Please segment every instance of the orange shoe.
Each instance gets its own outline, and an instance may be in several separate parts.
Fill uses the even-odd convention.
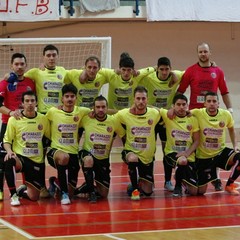
[[[239,195],[240,194],[236,188],[236,185],[234,183],[230,184],[230,185],[225,187],[225,191],[231,194],[232,195]]]
[[[140,200],[140,191],[139,193],[138,189],[136,189],[132,192],[131,199],[132,200]]]

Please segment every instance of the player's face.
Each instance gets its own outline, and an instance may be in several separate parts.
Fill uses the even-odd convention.
[[[62,97],[62,102],[65,107],[72,107],[74,106],[76,102],[76,98],[77,98],[75,94],[71,92],[67,92],[69,93],[65,93]]]
[[[29,95],[25,95],[24,98],[23,104],[22,104],[25,111],[30,112],[35,112],[35,107],[36,109],[37,104],[35,96]]]
[[[131,78],[133,73],[133,69],[131,68],[125,67],[121,67],[120,70],[121,78],[126,81],[127,81]]]
[[[146,109],[147,105],[147,93],[143,92],[136,92],[135,96],[134,97],[134,104],[137,110],[141,111],[145,109]]]
[[[171,67],[167,65],[160,65],[157,69],[158,74],[158,78],[162,80],[167,80],[167,79],[169,76],[171,71]]]
[[[207,110],[210,115],[212,114],[216,114],[217,110],[219,107],[219,101],[217,96],[208,96],[210,95],[206,96],[205,102],[205,106]]]
[[[12,66],[12,70],[19,76],[23,76],[24,73],[26,69],[27,65],[24,58],[15,58],[13,61]]]
[[[86,72],[87,75],[89,80],[93,80],[95,79],[97,74],[99,70],[100,69],[97,61],[95,60],[91,60],[87,62],[85,66]]]
[[[44,57],[43,58],[44,66],[48,68],[49,69],[55,69],[57,62],[58,58],[58,54],[56,50],[47,50],[45,53]]]
[[[206,44],[204,44],[199,46],[198,47],[198,55],[199,61],[200,63],[204,63],[208,62],[210,58],[210,53],[211,55],[209,48],[210,47]]]
[[[186,101],[187,100],[179,99],[175,102],[175,103],[173,107],[174,109],[175,114],[180,117],[184,117],[186,116],[186,112],[188,109],[188,105]]]
[[[108,110],[107,104],[105,100],[101,100],[103,101],[96,101],[94,107],[94,112],[97,119],[101,120],[105,119],[107,112],[107,108]]]

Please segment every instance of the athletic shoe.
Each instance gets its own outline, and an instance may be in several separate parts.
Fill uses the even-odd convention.
[[[134,190],[131,183],[129,185],[128,183],[127,189],[127,193],[129,197],[131,197],[133,190]]]
[[[97,201],[97,197],[95,191],[90,193],[89,194],[89,199],[88,199],[90,203],[96,203]]]
[[[62,205],[66,205],[71,203],[71,201],[70,201],[68,193],[62,192],[61,203]]]
[[[42,189],[41,187],[40,194],[40,198],[47,198],[51,197],[51,195],[47,189],[45,188],[47,187],[43,187]]]
[[[28,190],[27,189],[27,186],[25,185],[20,185],[16,191],[18,196],[21,197],[23,196],[24,191]]]
[[[11,202],[9,203],[13,206],[19,206],[20,204],[19,198],[16,193],[11,197]]]
[[[0,201],[3,201],[4,197],[4,195],[3,191],[0,191]]]
[[[225,191],[231,194],[232,195],[239,195],[240,194],[236,188],[236,185],[233,183],[225,187]]]
[[[172,196],[175,197],[182,197],[182,188],[177,186],[176,186],[173,191],[173,192]]]
[[[220,179],[216,179],[215,181],[212,181],[213,186],[215,187],[215,191],[222,191],[223,189],[222,188],[222,184]]]
[[[55,198],[57,198],[60,192],[61,192],[58,180],[56,177],[52,176],[49,179],[49,186],[48,191],[50,195],[51,196]]]
[[[171,182],[172,181],[167,181],[166,183],[165,181],[164,188],[170,192],[173,192],[174,191],[174,187]]]
[[[131,200],[135,200],[133,201],[137,200],[140,200],[140,191],[139,193],[138,189],[136,189],[132,192],[131,196]]]

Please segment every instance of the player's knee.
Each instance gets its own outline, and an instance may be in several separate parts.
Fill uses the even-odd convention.
[[[16,159],[15,158],[12,158],[8,159],[6,162],[5,160],[5,164],[4,164],[6,169],[8,169],[10,167],[16,166]]]
[[[92,156],[88,155],[90,156],[85,156],[83,159],[83,166],[89,168],[93,167],[93,161],[94,163]]]
[[[138,156],[135,154],[131,152],[126,155],[126,159],[128,163],[137,162],[138,162]]]

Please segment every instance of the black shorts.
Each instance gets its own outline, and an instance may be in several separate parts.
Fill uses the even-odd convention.
[[[159,124],[159,122],[155,127],[155,135],[157,140],[157,135],[159,135],[159,137],[162,142],[166,142],[167,138],[166,133],[166,127],[164,123],[163,124]]]
[[[31,185],[40,191],[40,190],[45,184],[45,162],[41,163],[37,163],[33,161],[26,157],[19,155],[17,155],[22,165],[22,167],[20,171],[18,172],[24,172],[25,179],[27,183]]]
[[[177,155],[176,151],[165,156],[165,160],[167,164],[174,168],[176,167],[176,171],[183,169],[184,173],[182,174],[183,178],[182,181],[183,181],[192,186],[197,187],[198,183],[197,178],[196,163],[194,162],[188,162],[188,164],[183,166],[181,166],[178,168],[177,163],[177,159],[176,155]]]
[[[138,161],[138,168],[139,180],[143,180],[151,183],[154,184],[154,158],[153,161],[151,163],[147,164],[142,163],[142,162],[139,158]],[[121,154],[122,154],[122,158],[125,163],[128,164],[127,160],[126,159],[126,155],[133,151],[127,150],[123,150]]]
[[[93,170],[95,175],[95,181],[100,184],[104,186],[105,188],[109,189],[110,185],[110,171],[111,173],[110,167],[110,163],[109,158],[100,160],[96,158],[89,152],[85,150],[81,150],[80,152],[79,150],[79,156],[81,164],[83,165],[83,160],[85,156],[90,156],[92,157],[94,162],[93,166]]]
[[[217,179],[217,175],[216,170],[217,167],[227,171],[231,169],[232,165],[229,165],[230,158],[232,158],[234,153],[234,155],[238,154],[240,153],[236,153],[233,149],[229,148],[225,147],[227,148],[224,148],[222,152],[221,152],[217,155],[211,158],[203,159],[201,159],[197,158],[196,161],[198,178],[199,182],[199,186],[205,185],[206,184]]]
[[[80,166],[79,161],[78,154],[72,154],[68,153],[70,159],[68,165],[67,164],[68,174],[68,182],[74,189],[77,185],[78,177],[79,169],[80,171]],[[48,151],[47,155],[48,163],[53,167],[57,169],[57,167],[54,158],[55,153],[59,150],[58,149],[52,148]]]
[[[6,151],[3,146],[3,141],[4,135],[6,131],[7,125],[6,123],[2,123],[0,134],[0,159],[3,159],[6,153]]]

